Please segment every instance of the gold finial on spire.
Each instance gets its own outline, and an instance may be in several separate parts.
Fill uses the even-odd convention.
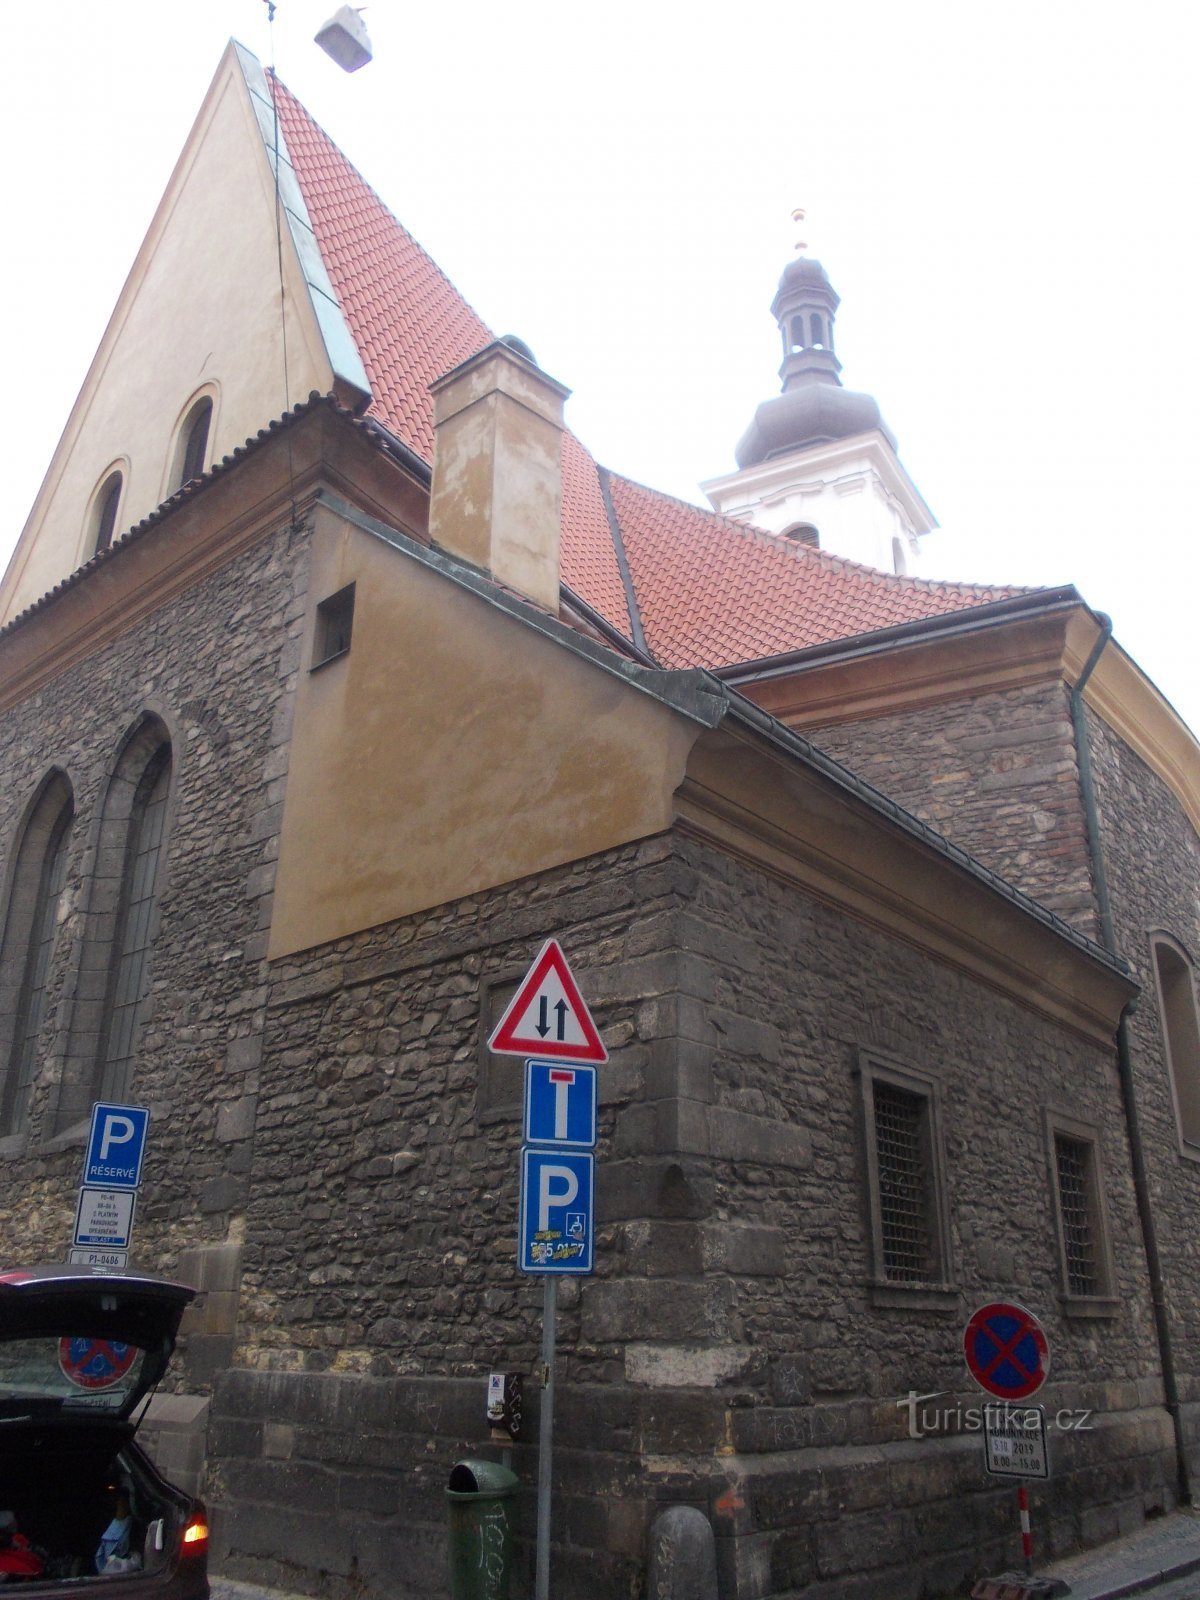
[[[792,214],[793,223],[797,226],[798,234],[794,246],[796,253],[804,253],[808,247],[807,240],[803,237],[806,212],[803,208],[798,207],[793,209]]]

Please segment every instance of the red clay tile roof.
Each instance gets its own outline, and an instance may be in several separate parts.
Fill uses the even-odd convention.
[[[368,375],[373,397],[368,411],[427,462],[433,459],[433,411],[428,385],[492,341],[494,335],[301,105],[276,78],[277,105],[282,133],[329,276]]]
[[[490,343],[496,337],[287,89],[275,79],[282,132],[329,276],[370,380],[372,399],[367,411],[429,463],[433,453],[433,410],[429,384]],[[564,582],[628,638],[630,631],[628,609],[592,459],[569,433],[564,448],[564,490],[561,535]]]
[[[894,576],[724,518],[612,474],[611,492],[650,651],[667,667],[716,667],[755,660],[1007,598],[1027,591]]]
[[[663,665],[721,667],[993,602],[1025,591],[898,578],[776,538],[615,476],[610,479],[613,504],[647,646]],[[373,397],[366,411],[427,462],[433,459],[432,382],[490,342],[494,335],[299,103],[275,79],[282,132],[325,264],[370,382]],[[574,436],[566,434],[563,455],[562,580],[626,638],[633,638],[628,602],[595,462]]]

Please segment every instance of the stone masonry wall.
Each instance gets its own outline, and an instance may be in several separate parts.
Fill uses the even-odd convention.
[[[1052,1378],[1040,1397],[1051,1413],[1091,1409],[1088,1431],[1058,1430],[1052,1442],[1056,1476],[1035,1511],[1045,1549],[1101,1539],[1172,1502],[1174,1475],[1169,1424],[1164,1416],[1124,1128],[1111,1052],[1091,1046],[912,949],[715,853],[687,851],[697,874],[678,927],[679,944],[704,960],[691,979],[695,1039],[710,1054],[712,1104],[805,1130],[812,1147],[808,1164],[784,1168],[764,1150],[759,1161],[713,1161],[713,1215],[750,1220],[773,1235],[774,1272],[729,1275],[748,1362],[727,1394],[729,1445],[710,1500],[729,1594],[832,1596],[958,1592],[965,1577],[1004,1565],[1013,1555],[1011,1493],[992,1488],[982,1472],[980,1439],[964,1432],[958,1409],[980,1401],[962,1366],[962,1330],[971,1310],[991,1299],[1016,1299],[1041,1317],[1052,1348]],[[952,1293],[938,1306],[872,1286],[856,1056],[864,1048],[932,1078],[941,1088]],[[1117,1303],[1106,1316],[1066,1315],[1054,1213],[1047,1112],[1065,1113],[1094,1127],[1103,1159]],[[911,1439],[903,1397],[943,1391],[934,1438]]]
[[[1097,932],[1068,693],[1060,682],[964,699],[895,715],[806,730],[813,741],[1018,887],[1093,938]]]
[[[1200,967],[1200,839],[1169,788],[1099,719],[1088,714],[1102,836],[1117,943],[1143,989],[1129,1023],[1139,1111],[1181,1393],[1186,1411],[1193,1474],[1200,1485],[1200,1363],[1194,1331],[1200,1318],[1200,1249],[1195,1222],[1200,1204],[1200,1159],[1180,1152],[1150,941],[1157,931],[1171,935]]]
[[[52,765],[62,767],[73,786],[75,813],[31,1115],[26,1133],[1,1140],[0,1218],[15,1260],[63,1259],[70,1235],[85,1127],[55,1133],[54,1106],[81,989],[81,952],[96,870],[98,813],[121,741],[147,712],[160,717],[171,737],[173,766],[158,921],[135,1069],[125,1094],[152,1111],[144,1182],[136,1221],[133,1259],[154,1269],[183,1271],[212,1294],[186,1318],[185,1363],[174,1368],[179,1384],[203,1387],[229,1357],[236,1318],[237,1256],[243,1224],[266,1002],[266,939],[304,595],[304,541],[282,532],[247,551],[0,718],[0,850],[12,852],[22,811]]]
[[[491,1019],[488,985],[517,978],[547,934],[561,938],[612,1054],[602,1071],[596,1275],[559,1286],[555,1593],[624,1596],[639,1582],[655,1508],[680,1500],[703,1506],[717,1530],[725,1596],[747,1600],[813,1587],[814,1596],[952,1592],[969,1575],[1013,1556],[1012,1492],[990,1487],[964,1409],[976,1400],[962,1367],[961,1332],[971,1308],[992,1297],[1019,1298],[1044,1318],[1054,1353],[1050,1413],[1091,1411],[1086,1431],[1057,1430],[1055,1482],[1036,1513],[1053,1548],[1102,1537],[1171,1502],[1173,1474],[1112,1056],[895,939],[692,840],[668,835],[278,963],[272,974],[246,1243],[238,1368],[218,1389],[209,1468],[217,1556],[225,1570],[339,1597],[403,1569],[415,1593],[445,1592],[443,1483],[454,1459],[482,1446],[486,1372],[524,1372],[530,1404],[514,1463],[524,1485],[522,1562],[529,1560],[541,1288],[514,1270],[519,1063],[489,1063],[479,1044]],[[922,1298],[872,1287],[858,1062],[864,1048],[911,1067],[941,1086],[952,1289]],[[1047,1109],[1094,1126],[1102,1156],[1118,1292],[1107,1316],[1065,1316],[1053,1209]],[[906,1395],[946,1391],[933,1437],[910,1438]]]

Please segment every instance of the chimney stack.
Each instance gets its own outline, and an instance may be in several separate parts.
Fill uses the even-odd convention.
[[[429,526],[431,542],[557,614],[560,591],[561,452],[564,402],[570,392],[504,341],[494,342],[430,385],[434,401],[435,442]]]

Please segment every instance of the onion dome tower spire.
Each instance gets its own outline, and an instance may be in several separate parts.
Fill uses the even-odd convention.
[[[782,275],[770,309],[782,337],[781,393],[759,405],[735,452],[738,473],[702,485],[718,511],[892,572],[910,572],[916,559],[919,537],[936,526],[930,512],[898,460],[896,441],[872,396],[844,388],[834,344],[835,319],[840,300],[822,263],[808,256],[803,239]],[[805,212],[796,210],[792,218],[802,224]]]

